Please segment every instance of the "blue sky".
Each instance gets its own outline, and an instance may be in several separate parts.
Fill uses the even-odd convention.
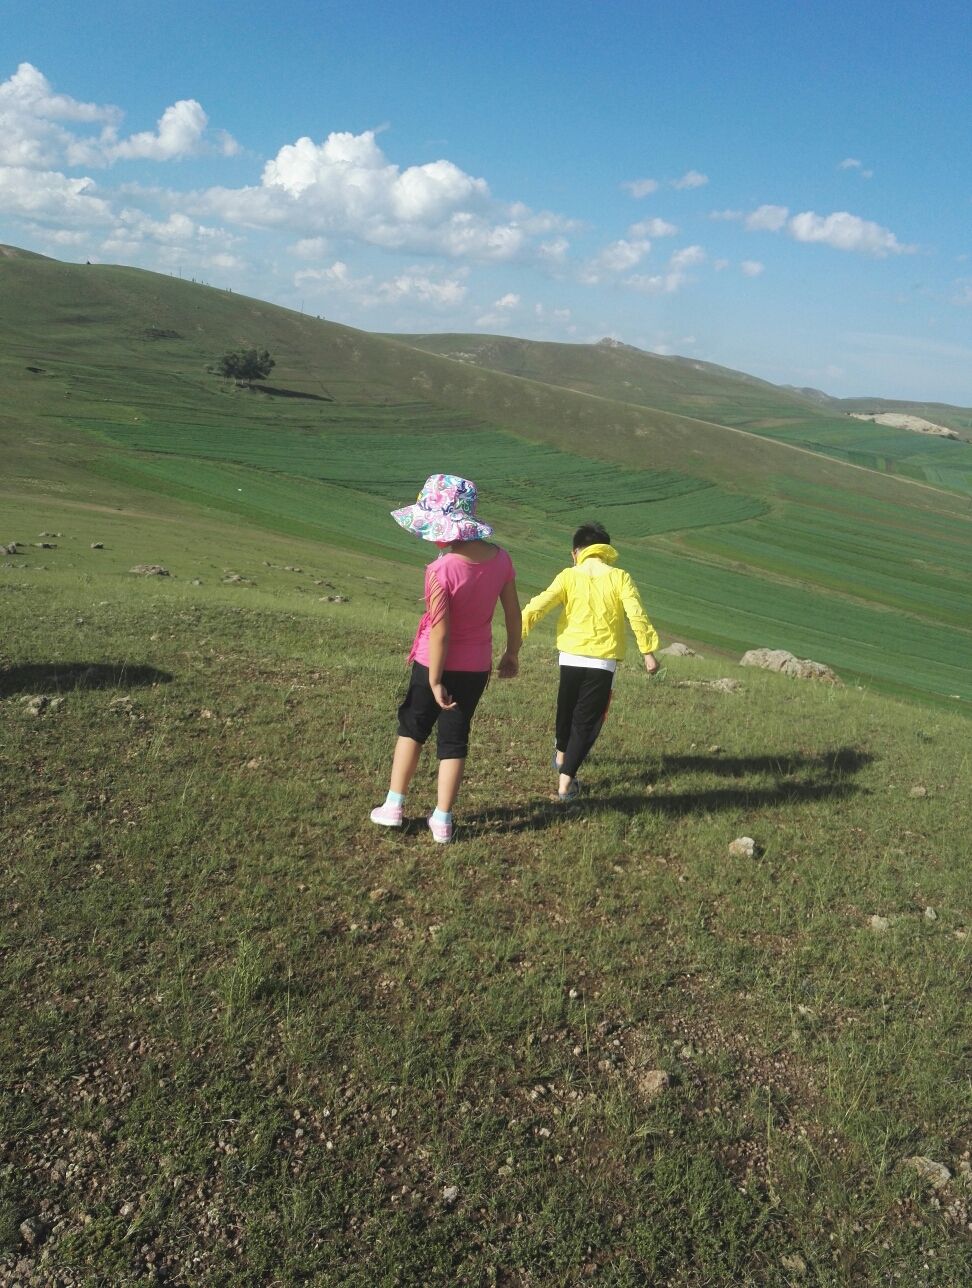
[[[493,332],[580,343],[608,335],[647,349],[696,356],[783,383],[821,387],[832,393],[972,403],[972,93],[968,71],[972,6],[959,2],[760,0],[439,3],[212,2],[6,1],[0,38],[0,240],[65,259],[127,263],[204,280],[371,330]]]

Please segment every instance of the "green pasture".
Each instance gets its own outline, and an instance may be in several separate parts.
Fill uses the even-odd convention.
[[[961,596],[918,617],[928,595],[916,591],[906,613],[883,606],[879,581],[868,584],[866,598],[856,599],[843,581],[837,595],[813,588],[798,560],[782,554],[778,565],[765,567],[765,542],[752,557],[754,572],[739,568],[731,536],[709,545],[721,558],[714,562],[693,554],[687,539],[621,542],[624,562],[639,582],[650,614],[665,637],[711,642],[719,651],[737,655],[762,643],[828,662],[847,680],[951,704],[972,700],[972,676],[968,663],[970,634]],[[388,500],[362,488],[322,484],[241,466],[147,455],[98,465],[108,479],[156,491],[274,532],[310,538],[418,566],[428,553],[405,537],[388,516]],[[572,527],[589,513],[587,506],[565,507],[558,518],[504,500],[489,507],[489,515],[514,556],[524,596],[543,587],[566,561]],[[813,575],[824,581],[828,572],[837,583],[855,547],[835,539]],[[890,578],[884,594],[905,597],[912,583],[905,577]],[[749,525],[700,530],[735,533]],[[880,539],[870,555],[880,563]]]
[[[967,1196],[960,1166],[972,1146],[963,1066],[971,910],[963,862],[969,828],[967,721],[953,713],[741,669],[721,659],[670,661],[656,681],[623,667],[609,723],[585,772],[585,803],[564,815],[546,799],[556,666],[548,623],[525,644],[521,677],[489,686],[478,718],[453,848],[434,847],[422,823],[433,796],[430,764],[415,781],[403,834],[376,833],[366,816],[383,792],[421,581],[422,547],[392,529],[402,563],[351,542],[276,531],[247,514],[82,475],[70,490],[3,498],[4,520],[22,540],[55,530],[54,550],[31,548],[0,563],[0,787],[4,884],[0,899],[0,1280],[43,1283],[332,1284],[740,1285],[906,1283],[955,1288],[967,1266]],[[369,494],[197,459],[196,470],[345,497],[349,508],[380,504]],[[921,1155],[947,1166],[954,1180],[937,1192],[906,1160]],[[757,859],[731,859],[727,843],[743,833],[760,842]],[[671,1086],[655,1099],[641,1088],[648,1069],[667,1071]],[[134,577],[134,561],[166,563],[169,579]],[[736,694],[696,687],[723,675],[741,682]],[[35,717],[25,706],[32,694],[63,700]]]
[[[511,435],[481,429],[473,432],[400,426],[397,433],[369,433],[363,428],[352,434],[301,434],[281,429],[211,427],[201,434],[199,426],[160,423],[141,425],[109,426],[104,431],[111,441],[137,451],[229,462],[328,483],[379,496],[409,498],[419,483],[449,460],[452,472],[473,476],[484,495],[501,497],[504,504],[517,506],[550,520],[571,523],[571,515],[596,510],[622,536],[635,537],[752,517],[765,512],[765,503],[673,471],[627,469],[605,462],[588,460],[543,444],[528,443]]]
[[[972,423],[972,409],[853,400],[818,402],[799,393],[712,364],[656,355],[627,346],[570,345],[477,335],[423,335],[404,337],[424,351],[530,380],[568,388],[591,396],[726,425],[879,472],[899,475],[972,497],[972,443],[951,441],[855,420],[845,413],[855,409],[907,411],[967,434]]]

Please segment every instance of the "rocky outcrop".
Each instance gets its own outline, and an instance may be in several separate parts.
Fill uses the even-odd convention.
[[[824,664],[808,659],[799,659],[786,650],[778,649],[758,648],[746,652],[740,660],[740,665],[761,668],[799,678],[816,680],[834,685],[841,685],[841,680],[832,669]]]

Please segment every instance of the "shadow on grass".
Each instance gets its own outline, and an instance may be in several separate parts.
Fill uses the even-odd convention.
[[[488,834],[541,830],[566,817],[606,813],[653,814],[675,817],[734,809],[756,809],[842,799],[867,791],[848,779],[874,759],[869,753],[853,748],[840,748],[814,755],[790,754],[751,756],[665,756],[656,775],[653,762],[636,758],[620,758],[612,763],[642,769],[652,777],[654,790],[583,792],[574,803],[566,806],[552,800],[482,810],[462,816],[462,827],[475,833]],[[656,781],[679,772],[701,772],[734,777],[773,774],[782,779],[799,774],[800,780],[748,784],[741,782],[725,786],[669,791]]]
[[[334,402],[333,396],[320,395],[308,392],[259,384],[254,384],[250,388],[271,396],[315,401]]]
[[[781,777],[797,774],[815,774],[822,777],[836,777],[855,774],[874,760],[870,753],[854,747],[841,747],[811,755],[799,753],[767,754],[752,756],[727,755],[711,753],[704,755],[661,755],[659,765],[659,776],[681,772],[705,772],[727,777],[741,777],[748,774],[774,774]],[[637,758],[627,758],[613,763],[644,766],[646,762]]]
[[[84,690],[124,689],[148,686],[171,681],[172,675],[151,666],[126,663],[49,662],[24,664],[0,669],[0,697],[7,697],[18,693],[57,692]]]

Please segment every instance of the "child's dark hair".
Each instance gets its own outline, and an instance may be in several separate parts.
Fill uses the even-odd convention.
[[[610,537],[603,525],[597,522],[590,522],[582,525],[575,531],[572,541],[572,549],[579,550],[595,544],[610,544]]]

